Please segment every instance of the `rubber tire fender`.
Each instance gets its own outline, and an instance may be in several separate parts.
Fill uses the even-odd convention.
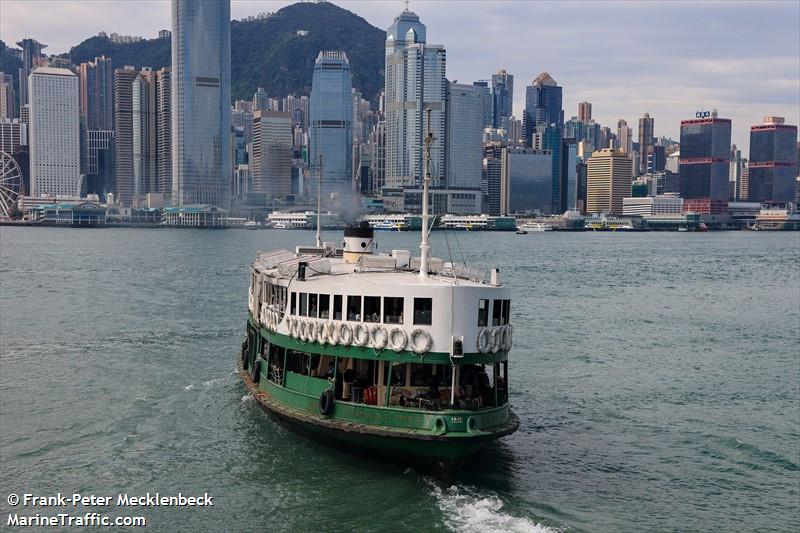
[[[327,389],[321,394],[319,402],[319,410],[322,415],[327,416],[333,412],[335,400],[334,394],[331,389]]]

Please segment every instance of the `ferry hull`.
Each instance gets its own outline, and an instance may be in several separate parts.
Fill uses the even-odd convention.
[[[342,428],[337,428],[335,419],[324,425],[318,421],[328,419],[297,412],[281,404],[257,386],[239,359],[238,367],[243,381],[261,409],[272,418],[294,433],[327,446],[356,455],[404,467],[410,466],[422,472],[431,474],[447,482],[453,482],[458,471],[467,459],[479,452],[483,447],[500,437],[511,433],[517,429],[518,421],[515,415],[509,411],[510,419],[502,429],[489,435],[455,438],[405,437],[368,431],[345,430],[346,422],[342,422]]]

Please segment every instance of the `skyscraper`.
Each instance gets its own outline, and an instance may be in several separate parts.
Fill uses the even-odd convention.
[[[113,188],[118,202],[124,206],[131,206],[135,190],[133,160],[133,83],[139,73],[132,67],[121,68],[115,70],[114,77],[114,147],[115,181]]]
[[[172,68],[171,72],[172,120],[172,141],[173,205],[208,204],[228,209],[230,205],[231,182],[230,145],[230,0],[172,0]]]
[[[610,149],[603,149],[594,152],[588,161],[587,184],[587,201],[586,212],[590,214],[600,214],[605,213],[613,215],[621,215],[623,208],[623,199],[631,195],[632,182],[631,177],[632,173],[631,168],[632,162],[630,157],[621,151]]]
[[[11,119],[16,118],[16,114],[15,93],[13,81],[13,76],[0,72],[0,119]]]
[[[489,86],[489,82],[485,80],[480,80],[472,83],[480,99],[483,119],[483,128],[489,128],[493,127],[493,97]]]
[[[560,130],[563,126],[564,118],[562,104],[562,88],[557,83],[547,72],[543,72],[533,80],[532,85],[526,88],[526,103],[523,118],[523,129],[527,146],[533,146],[533,136],[536,131],[537,126],[555,124]]]
[[[254,116],[252,155],[250,165],[254,192],[266,193],[267,197],[284,197],[292,193],[291,185],[292,171],[292,129],[291,114],[273,111],[255,111]]]
[[[578,120],[582,122],[588,122],[592,120],[592,103],[585,101],[578,104]]]
[[[264,111],[269,110],[269,98],[263,87],[259,87],[254,94],[252,104],[252,111]]]
[[[78,78],[71,70],[46,67],[39,67],[32,72],[28,79],[28,94],[30,105],[30,157],[31,195],[36,196],[43,194],[54,195],[74,195],[78,194],[80,171],[80,152]]]
[[[617,143],[620,151],[621,151],[629,156],[632,154],[632,130],[624,119],[619,119],[617,123]]]
[[[731,139],[731,120],[718,118],[715,110],[709,118],[694,119],[681,121],[679,170],[680,174],[680,195],[686,199],[700,199],[709,200],[709,212],[722,212],[726,210],[729,193],[729,174]]]
[[[645,113],[643,117],[639,119],[638,137],[639,149],[639,163],[640,173],[647,173],[647,168],[648,156],[651,152],[651,148],[654,144],[654,119],[650,117],[649,113]]]
[[[750,130],[750,147],[748,197],[748,201],[794,201],[796,183],[795,183],[797,164],[797,138],[798,130],[797,126],[785,124],[783,117],[765,117],[764,124],[752,126]]]
[[[352,79],[349,62],[345,53],[340,51],[321,51],[315,61],[310,106],[310,164],[315,177],[318,170],[319,155],[323,155],[323,168],[322,185],[323,197],[330,197],[330,193],[347,194],[352,193],[353,169],[353,129],[352,125],[353,111]]]
[[[153,192],[157,192],[157,151],[156,144],[157,140],[156,121],[156,80],[155,73],[149,67],[145,67],[133,81],[132,90],[132,140],[134,196],[138,197]]]
[[[171,103],[171,71],[170,67],[165,67],[156,72],[156,126],[157,130],[156,139],[157,163],[157,191],[152,191],[168,195],[172,195],[172,147],[171,122],[172,118]]]
[[[39,42],[34,39],[27,38],[16,43],[22,50],[22,67],[19,71],[19,78],[20,92],[19,90],[20,107],[29,104],[28,78],[32,71],[39,66],[39,60],[41,59],[42,51],[47,45]]]
[[[501,214],[530,212],[547,215],[552,214],[552,160],[553,156],[550,150],[543,150],[509,147],[502,149],[501,170]]]
[[[450,189],[480,189],[481,185],[482,163],[482,135],[484,127],[484,103],[482,87],[472,85],[449,83],[446,112],[447,124],[446,134],[447,140],[446,146],[447,152],[446,165],[447,173],[446,186]]]
[[[101,130],[108,131],[113,130],[113,100],[114,74],[111,59],[101,55],[93,60],[79,64],[79,76],[80,110],[82,120],[87,130]]]
[[[493,116],[493,127],[509,130],[508,120],[513,116],[513,85],[514,75],[508,74],[505,70],[501,70],[492,76]]]
[[[385,186],[393,188],[414,187],[420,185],[424,170],[424,157],[423,140],[428,125],[425,111],[428,107],[432,110],[430,127],[435,137],[431,150],[434,183],[440,183],[445,171],[445,141],[446,53],[443,46],[426,44],[426,28],[415,13],[406,10],[398,16],[387,30],[385,76],[386,168]]]

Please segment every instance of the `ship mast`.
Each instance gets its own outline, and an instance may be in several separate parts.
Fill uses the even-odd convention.
[[[319,155],[317,189],[317,215],[316,238],[316,247],[322,247],[321,234],[321,185],[323,169],[323,155],[321,152]]]
[[[431,129],[431,108],[426,108],[427,120],[427,131],[424,142],[425,144],[425,173],[423,181],[422,206],[422,232],[420,248],[421,249],[420,266],[420,277],[424,279],[428,278],[430,244],[428,239],[429,233],[428,227],[429,211],[428,201],[429,187],[431,177],[430,172],[431,156],[430,158],[431,145],[434,139]]]

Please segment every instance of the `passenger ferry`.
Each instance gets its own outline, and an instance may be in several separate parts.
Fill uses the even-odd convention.
[[[508,401],[508,356],[514,340],[510,318],[511,289],[502,285],[496,268],[488,275],[429,256],[428,171],[424,180],[420,257],[413,257],[408,249],[378,255],[374,232],[367,223],[345,229],[342,245],[321,242],[318,226],[316,246],[298,246],[294,251],[280,250],[259,253],[251,267],[248,299],[249,315],[239,363],[240,374],[250,393],[264,410],[291,429],[309,437],[349,451],[412,466],[450,478],[466,459],[494,440],[515,431],[519,424]],[[428,155],[433,136],[429,133],[425,143]]]
[[[554,227],[550,224],[530,221],[521,225],[518,229],[528,232],[544,232],[553,231]]]

